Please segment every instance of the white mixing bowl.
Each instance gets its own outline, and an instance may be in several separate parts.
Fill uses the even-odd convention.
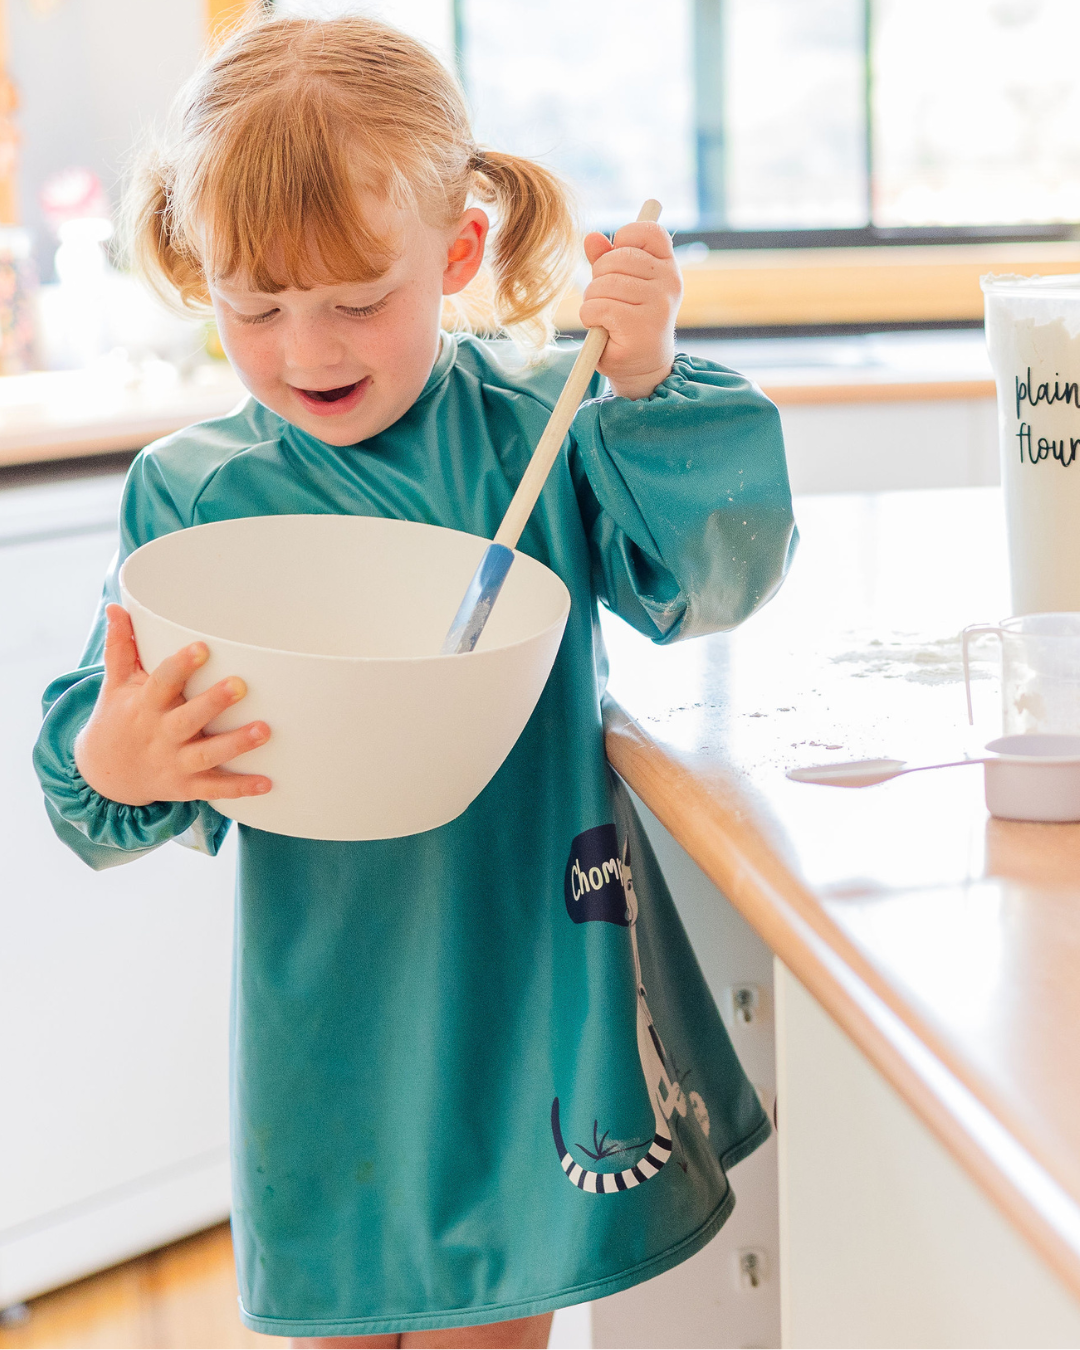
[[[273,732],[268,743],[229,762],[229,769],[267,774],[274,786],[267,795],[212,803],[222,814],[262,830],[321,840],[359,840],[397,837],[436,828],[460,815],[493,777],[520,736],[540,696],[556,657],[570,608],[570,595],[558,575],[519,552],[475,652],[442,657],[438,651],[488,540],[424,524],[370,517],[295,515],[245,518],[195,527],[161,537],[132,552],[120,571],[121,600],[131,615],[142,665],[148,670],[191,641],[205,641],[210,658],[185,687],[189,698],[234,673],[246,680],[248,696],[209,725],[213,733],[263,719]]]

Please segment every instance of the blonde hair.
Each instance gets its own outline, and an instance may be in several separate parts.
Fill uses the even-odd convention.
[[[532,160],[476,146],[461,91],[445,68],[419,41],[366,16],[321,20],[269,17],[245,26],[216,50],[182,93],[173,143],[143,156],[128,191],[125,215],[130,260],[162,297],[196,310],[208,305],[207,277],[238,278],[264,292],[349,281],[370,282],[381,276],[393,260],[393,241],[382,238],[364,217],[364,200],[373,196],[416,209],[428,225],[451,229],[471,199],[494,206],[497,222],[488,250],[487,277],[474,282],[459,309],[470,326],[503,331],[533,350],[550,340],[554,307],[568,281],[576,233],[566,187],[552,172]]]

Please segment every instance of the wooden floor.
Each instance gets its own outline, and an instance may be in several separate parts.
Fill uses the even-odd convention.
[[[24,1325],[0,1329],[0,1349],[31,1347],[126,1350],[228,1350],[234,1347],[285,1346],[286,1341],[248,1331],[240,1322],[237,1310],[237,1292],[229,1228],[227,1223],[35,1299],[29,1304],[30,1318]]]

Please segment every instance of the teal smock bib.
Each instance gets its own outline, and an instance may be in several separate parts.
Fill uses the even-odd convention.
[[[426,834],[375,842],[314,842],[240,827],[232,1033],[233,1226],[244,1322],[270,1335],[341,1336],[474,1324],[520,1317],[612,1293],[677,1264],[710,1240],[735,1203],[725,1170],[767,1138],[770,1124],[738,1063],[628,796],[605,762],[600,707],[605,668],[597,600],[660,643],[733,627],[778,589],[795,542],[778,412],[746,379],[707,361],[680,356],[670,377],[646,400],[597,397],[584,404],[519,545],[565,581],[573,603],[556,665],[530,722],[495,778],[459,819]],[[447,337],[421,398],[397,423],[365,443],[340,449],[317,440],[250,399],[229,416],[189,428],[149,447],[132,464],[121,510],[121,550],[106,582],[103,604],[117,599],[116,567],[132,549],[166,532],[239,516],[296,513],[377,515],[426,522],[491,537],[507,507],[574,355],[552,352],[539,367],[511,365],[509,345]],[[58,835],[96,869],[127,861],[172,839],[215,853],[230,823],[205,803],[113,804],[78,775],[72,746],[98,695],[104,623],[100,612],[80,667],[51,684],[35,761]]]

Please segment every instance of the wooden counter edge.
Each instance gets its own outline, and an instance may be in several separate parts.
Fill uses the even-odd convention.
[[[46,441],[37,445],[24,445],[15,450],[7,449],[0,445],[0,468],[11,468],[39,463],[47,463],[140,450],[151,441],[180,428],[171,426],[167,430],[150,433],[141,432],[134,434],[74,438],[60,441]]]
[[[737,802],[721,803],[686,767],[673,759],[610,697],[604,707],[607,756],[611,764],[690,856],[928,1127],[968,1175],[1031,1244],[1075,1296],[1080,1299],[1080,1206],[989,1107],[961,1080],[913,1025],[874,988],[874,973],[765,842]]]
[[[960,401],[991,399],[995,397],[994,380],[974,379],[970,380],[909,381],[902,380],[839,384],[831,383],[805,385],[765,384],[762,391],[778,406],[829,405],[860,403],[920,402],[953,400]]]

